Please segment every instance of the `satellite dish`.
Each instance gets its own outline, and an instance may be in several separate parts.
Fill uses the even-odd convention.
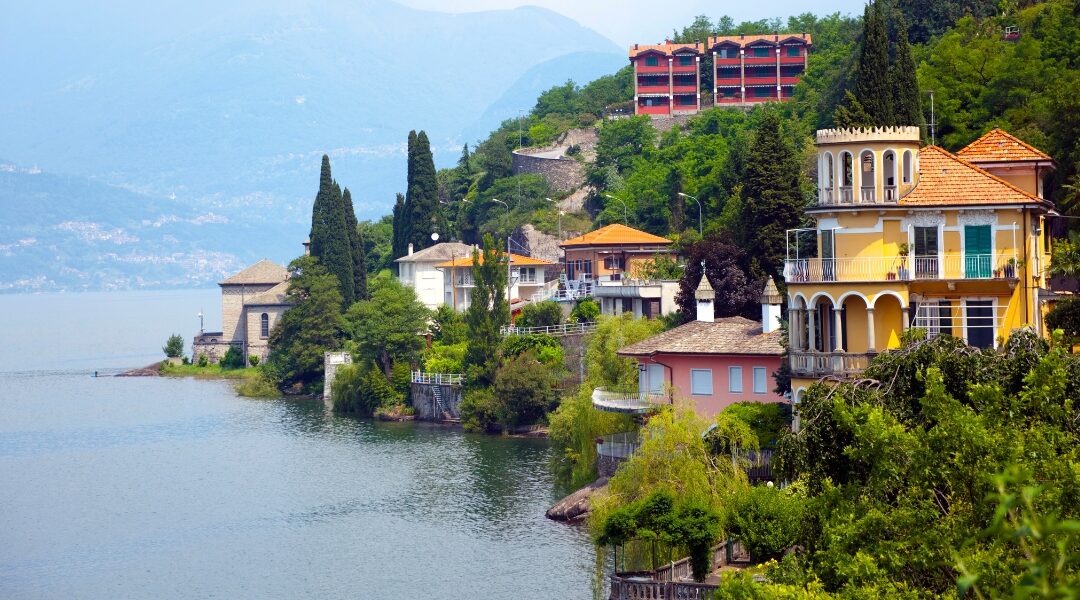
[[[439,236],[438,232],[433,232],[430,237],[431,237],[432,240],[437,242],[440,236]]]

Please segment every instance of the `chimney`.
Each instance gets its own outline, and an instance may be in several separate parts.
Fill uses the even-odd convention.
[[[408,245],[407,255],[410,256],[414,253],[414,247],[413,243],[410,242]]]
[[[697,311],[696,320],[699,321],[712,323],[715,319],[715,315],[713,305],[714,303],[715,293],[703,271],[698,287],[695,293],[695,298],[697,302]]]
[[[634,46],[634,50],[638,50],[639,46],[639,44],[635,43]]]
[[[310,256],[310,247],[311,243],[310,240],[307,240],[303,242],[304,252],[304,256]]]
[[[781,321],[781,296],[771,276],[770,276],[765,286],[761,297],[762,315],[762,327],[763,333],[769,333],[779,328]]]
[[[774,32],[774,41],[777,41],[778,43],[779,39],[778,32]]]

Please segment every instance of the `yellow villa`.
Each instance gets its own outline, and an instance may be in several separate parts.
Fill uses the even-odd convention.
[[[865,130],[818,130],[816,137],[818,168],[818,202],[807,212],[816,222],[816,228],[788,231],[788,253],[784,273],[788,289],[792,383],[795,402],[812,382],[826,375],[853,375],[863,370],[874,353],[897,347],[907,327],[925,328],[929,336],[954,335],[977,347],[996,347],[1014,330],[1028,325],[1041,329],[1042,299],[1047,294],[1050,241],[1046,233],[1046,216],[1053,214],[1052,204],[1042,198],[1042,178],[1053,166],[1049,156],[997,128],[954,155],[936,146],[921,147],[918,127],[890,127]]]

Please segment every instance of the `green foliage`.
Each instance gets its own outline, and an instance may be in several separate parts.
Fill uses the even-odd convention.
[[[464,359],[468,345],[464,342],[449,344],[435,342],[430,349],[424,353],[424,369],[429,372],[442,373],[462,373],[464,369]]]
[[[468,384],[481,387],[493,384],[498,364],[495,357],[502,340],[499,328],[509,324],[510,312],[506,296],[507,274],[507,258],[489,234],[484,237],[483,254],[474,250],[472,272],[474,284],[472,299],[465,318],[468,329],[468,351],[465,358],[465,368]]]
[[[883,2],[876,0],[865,7],[863,22],[864,27],[858,63],[855,94],[870,120],[866,126],[881,126],[893,124],[893,97],[888,91],[892,89],[889,83],[889,41],[883,11]]]
[[[786,584],[818,579],[827,591],[862,595],[922,597],[951,594],[956,588],[992,590],[991,598],[1008,589],[1017,597],[1057,597],[1052,590],[1076,577],[1077,565],[1059,560],[1074,551],[1062,530],[1046,535],[1027,532],[1076,519],[1080,498],[1080,429],[1075,400],[1080,396],[1080,360],[1066,353],[1057,338],[1051,348],[1032,331],[1015,331],[1000,350],[978,351],[946,335],[929,340],[910,340],[904,348],[877,356],[859,381],[810,387],[800,405],[801,432],[783,438],[772,467],[781,477],[805,481],[808,493],[806,526],[800,541],[805,548],[803,575]],[[1023,473],[1023,479],[1003,489],[995,477],[1001,473]],[[1038,496],[1022,491],[1030,482],[1047,482]],[[1027,493],[1032,511],[1024,517],[1021,500]]]
[[[562,322],[562,310],[559,304],[553,301],[544,301],[542,302],[528,303],[522,308],[521,313],[517,319],[516,324],[519,327],[541,327],[557,325]]]
[[[686,265],[679,280],[679,291],[675,298],[683,321],[688,322],[696,319],[697,311],[696,291],[704,272],[715,294],[713,303],[714,317],[746,316],[753,317],[760,315],[760,293],[765,283],[752,280],[747,274],[750,261],[748,254],[728,236],[709,235],[703,240],[691,244],[683,249],[683,254],[686,258]]]
[[[805,510],[805,503],[800,487],[792,487],[782,490],[776,487],[766,486],[754,486],[749,492],[739,495],[731,512],[731,535],[741,542],[750,553],[752,560],[761,561],[780,558],[784,551],[793,546],[798,542]]]
[[[647,151],[655,148],[656,130],[652,127],[651,120],[646,114],[627,118],[604,121],[597,131],[596,159],[594,169],[602,169],[610,166],[620,173],[630,169],[634,159]]]
[[[260,356],[253,354],[248,356],[248,360],[249,364],[253,367],[257,367],[261,361]]]
[[[343,190],[342,203],[346,221],[346,229],[348,236],[351,257],[352,261],[353,289],[355,299],[360,300],[368,299],[367,280],[367,267],[366,249],[361,236],[361,231],[358,224],[350,192],[347,187]]]
[[[420,352],[424,345],[423,335],[431,312],[417,299],[414,289],[404,285],[397,278],[389,276],[379,276],[372,281],[371,299],[357,302],[345,314],[345,327],[351,340],[356,342],[358,355],[365,360],[374,360],[387,376],[396,362],[414,362],[419,359]]]
[[[1063,298],[1056,302],[1045,318],[1047,328],[1063,331],[1066,340],[1070,345],[1080,343],[1080,298]]]
[[[590,297],[584,297],[576,300],[570,315],[570,321],[575,322],[584,323],[596,321],[600,314],[600,304]]]
[[[183,356],[184,340],[178,333],[170,335],[162,349],[167,358],[177,358]]]
[[[319,187],[312,211],[312,224],[309,236],[310,244],[310,254],[337,280],[343,308],[349,306],[355,299],[353,245],[355,234],[351,233],[350,222],[341,189],[331,176],[330,163],[327,155],[323,155]],[[351,220],[355,224],[355,212]]]
[[[393,218],[390,214],[377,221],[360,221],[357,225],[367,266],[367,274],[371,276],[387,269],[391,269],[394,265],[393,261],[394,257],[392,245],[393,239]]]
[[[500,406],[496,400],[494,390],[490,387],[470,387],[465,390],[460,406],[461,421],[466,430],[473,431],[487,431],[494,432],[499,430],[499,418]]]
[[[561,365],[563,353],[562,346],[557,338],[546,334],[530,334],[526,335],[511,335],[504,340],[502,346],[502,357],[507,358],[515,357],[527,351],[534,351],[545,364],[556,366]],[[544,361],[544,355],[550,358]]]
[[[364,416],[373,416],[379,408],[402,404],[405,399],[404,394],[399,391],[378,365],[371,361],[344,365],[338,368],[331,390],[331,402],[335,412],[355,413]]]
[[[238,347],[234,346],[230,346],[219,361],[219,365],[224,369],[236,369],[245,367],[244,358],[242,353]]]
[[[197,361],[197,367],[207,367],[209,364],[209,357],[204,353],[199,353]]]
[[[531,349],[515,356],[507,358],[496,373],[494,387],[497,420],[500,426],[507,428],[536,423],[550,410],[555,407],[556,399],[554,391],[555,380],[551,367],[540,361],[538,354]]]
[[[452,345],[464,342],[467,337],[467,328],[463,316],[447,304],[442,304],[436,310],[431,329],[434,340],[445,344]]]
[[[323,377],[324,352],[338,350],[341,346],[344,325],[340,310],[342,299],[337,279],[326,271],[314,257],[306,256],[295,259],[289,266],[290,275],[286,301],[293,306],[284,313],[270,333],[269,343],[270,351],[267,361],[268,372],[283,386],[316,387]]]
[[[753,402],[736,402],[726,407],[723,412],[747,424],[754,432],[762,449],[774,449],[782,436],[790,431],[791,421],[791,406],[785,403],[775,403]]]
[[[1056,240],[1053,246],[1050,267],[1051,272],[1055,275],[1075,278],[1080,277],[1080,232],[1071,232],[1068,238]]]
[[[657,254],[652,257],[634,264],[632,276],[635,279],[654,281],[659,280],[678,280],[683,272],[683,267],[675,256],[664,254]]]
[[[594,388],[601,387],[617,390],[637,389],[637,361],[617,356],[616,352],[621,347],[643,340],[656,334],[662,326],[657,321],[636,320],[629,316],[612,318],[600,317],[596,331],[587,337],[585,380],[574,395],[563,399],[556,411],[549,416],[549,436],[555,446],[561,451],[560,470],[567,475],[572,485],[582,485],[595,479],[596,438],[603,435],[634,430],[634,424],[629,416],[596,410],[592,405],[591,395]]]
[[[281,394],[277,388],[273,379],[269,376],[265,370],[259,369],[256,376],[245,378],[238,382],[234,388],[237,394],[244,397],[261,398],[270,398],[279,397]],[[256,361],[251,364],[255,366]]]

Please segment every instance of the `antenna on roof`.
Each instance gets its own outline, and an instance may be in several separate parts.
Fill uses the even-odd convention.
[[[929,93],[930,97],[931,105],[931,119],[929,124],[931,132],[932,140],[932,145],[936,145],[936,126],[934,108],[934,90],[925,90],[926,93]]]

